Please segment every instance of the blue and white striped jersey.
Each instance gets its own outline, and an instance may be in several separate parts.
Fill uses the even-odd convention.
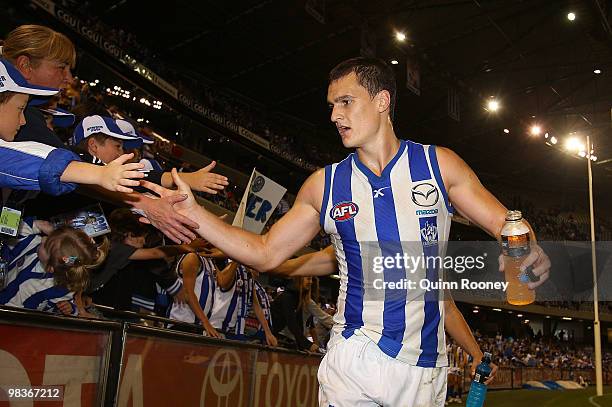
[[[215,291],[215,303],[213,307],[213,311],[209,319],[213,327],[226,333],[229,332],[236,335],[242,335],[244,332],[245,322],[248,312],[253,290],[253,278],[243,265],[239,265],[236,270],[236,275],[232,287],[226,291],[219,288]]]
[[[36,310],[51,312],[59,312],[56,303],[63,301],[70,302],[73,310],[72,314],[77,316],[77,310],[74,301],[74,293],[65,288],[56,285],[53,278],[53,274],[45,271],[43,266],[38,259],[38,249],[41,243],[39,232],[34,226],[34,218],[24,218],[20,224],[17,237],[7,240],[8,251],[2,254],[8,262],[6,286],[0,293],[0,304]]]
[[[30,217],[22,219],[16,237],[5,240],[5,251],[3,251],[2,256],[7,262],[7,274],[6,283],[7,285],[16,278],[20,271],[29,267],[34,262],[38,260],[38,248],[42,241],[39,231],[34,225],[35,218]]]
[[[267,320],[270,328],[272,329],[271,306],[269,297],[264,287],[256,280],[252,280],[254,281],[255,291],[260,305],[264,314],[265,319]],[[250,302],[253,303],[253,301]]]
[[[7,285],[4,290],[0,291],[0,304],[11,306],[56,313],[60,312],[57,306],[57,302],[68,301],[72,306],[72,315],[77,315],[77,311],[74,301],[74,293],[63,287],[56,285],[53,278],[53,273],[46,272],[41,264],[37,259],[29,266],[20,271],[16,278]]]
[[[200,262],[200,268],[197,275],[195,283],[194,292],[205,315],[210,319],[215,299],[213,294],[216,290],[216,284],[214,272],[215,268],[214,263],[209,259],[198,255]],[[174,301],[169,308],[168,317],[172,319],[185,322],[201,324],[201,322],[197,319],[195,314],[187,303],[181,304]],[[179,285],[174,293],[175,295],[183,284],[182,278],[181,265],[184,259],[187,254],[183,254],[177,262],[176,271],[180,281]]]
[[[243,335],[248,338],[254,337],[258,335],[264,335],[264,330],[258,319],[254,307],[255,297],[252,293],[246,297],[248,298],[247,303],[246,313],[240,326],[241,331],[239,334]],[[253,278],[252,281],[252,286],[263,313],[264,317],[268,325],[272,330],[272,324],[270,302],[268,295],[263,286],[258,281]]]
[[[51,195],[58,195],[71,192],[76,188],[76,184],[72,183],[61,182],[60,177],[70,162],[80,160],[76,154],[66,149],[52,147],[36,142],[8,142],[0,139],[0,187],[16,189],[41,191]]]
[[[417,260],[433,256],[444,256],[453,210],[449,203],[438,165],[435,147],[403,140],[398,151],[379,177],[360,162],[356,153],[349,155],[344,161],[325,167],[325,187],[320,219],[322,227],[332,238],[341,278],[337,312],[335,316],[330,346],[350,337],[357,329],[377,343],[380,349],[389,356],[413,365],[424,367],[447,366],[444,330],[444,308],[441,292],[423,290],[418,283],[421,278],[436,282],[443,272],[434,266],[430,267],[422,261],[411,268],[393,261],[377,269],[386,258],[407,257]],[[417,285],[411,287],[403,282],[412,281]]]

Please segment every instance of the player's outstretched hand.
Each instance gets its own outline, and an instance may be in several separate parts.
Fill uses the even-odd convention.
[[[184,195],[179,193],[169,194],[174,191],[167,190],[170,192],[158,199],[154,199],[143,195],[140,199],[140,207],[146,216],[141,217],[139,220],[144,223],[153,225],[173,241],[178,244],[191,242],[196,236],[192,229],[198,229],[199,225],[185,216],[175,211],[174,205],[188,198]],[[141,185],[157,193],[162,192],[159,188],[166,189],[158,185],[145,181],[141,181]]]

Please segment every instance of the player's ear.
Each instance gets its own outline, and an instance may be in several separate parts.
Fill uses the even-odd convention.
[[[382,113],[388,110],[390,106],[390,98],[391,100],[390,94],[388,90],[381,90],[376,96],[377,106],[379,113]]]

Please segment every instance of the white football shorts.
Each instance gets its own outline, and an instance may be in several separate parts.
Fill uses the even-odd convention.
[[[447,387],[447,367],[427,368],[410,365],[386,355],[374,342],[357,329],[354,335],[347,340],[338,343],[328,350],[320,365],[318,372],[319,390],[319,407],[367,407],[382,406],[405,407],[444,407]]]

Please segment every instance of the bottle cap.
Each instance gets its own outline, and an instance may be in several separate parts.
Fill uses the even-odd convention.
[[[507,221],[517,221],[522,219],[522,215],[521,211],[515,210],[509,210],[511,211],[507,211],[505,219]]]

